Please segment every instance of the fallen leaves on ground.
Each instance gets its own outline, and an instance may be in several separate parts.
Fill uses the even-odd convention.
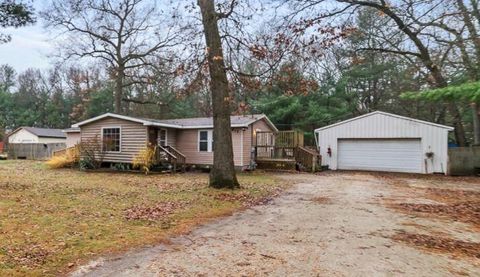
[[[462,203],[438,205],[436,204],[422,204],[406,203],[392,204],[393,208],[399,209],[405,212],[426,213],[430,215],[434,215],[442,217],[447,217],[455,221],[459,221],[476,225],[480,225],[480,202],[464,202]]]
[[[419,203],[395,203],[389,204],[389,206],[399,211],[407,213],[418,213],[421,215],[434,216],[441,217],[474,225],[475,227],[480,227],[480,192],[467,190],[462,190],[431,188],[410,188],[418,196],[422,195],[426,198],[440,203],[441,204]]]
[[[151,205],[142,204],[133,206],[125,211],[125,218],[128,220],[140,220],[155,221],[159,219],[162,219],[174,213],[175,211],[184,207],[189,203],[187,202],[175,202],[162,202]]]
[[[399,232],[391,237],[392,240],[403,242],[409,245],[421,248],[426,250],[433,251],[441,253],[447,253],[453,255],[459,255],[469,257],[480,258],[480,243],[468,242],[444,237],[436,236],[432,236],[420,234],[416,234],[403,231],[399,231]]]
[[[208,187],[208,174],[197,173],[150,175],[114,172],[83,172],[71,169],[48,169],[42,162],[20,161],[0,161],[0,276],[54,276],[61,275],[70,270],[77,264],[90,260],[95,256],[161,242],[170,236],[187,233],[198,224],[202,224],[213,218],[230,214],[243,206],[235,202],[214,200],[213,195],[220,191]],[[287,184],[270,175],[257,172],[238,175],[242,188],[233,192],[251,195],[251,200],[268,195],[277,188],[285,188]],[[242,203],[251,201],[245,198]]]
[[[320,197],[315,197],[310,200],[312,201],[319,204],[332,204],[332,202],[331,198],[327,197],[326,197],[318,196]]]
[[[448,203],[455,203],[459,201],[463,201],[480,202],[480,192],[476,191],[466,190],[441,189],[437,188],[426,188],[425,192],[428,198],[438,201]]]
[[[207,195],[218,201],[235,202],[240,202],[243,207],[251,207],[257,205],[262,205],[266,204],[270,202],[284,190],[281,188],[275,188],[270,191],[266,196],[259,195],[255,196],[250,193],[246,192],[229,192],[211,193]]]
[[[40,265],[44,264],[51,253],[46,249],[38,245],[34,244],[27,247],[22,248],[18,247],[11,247],[3,251],[9,259],[10,261],[28,268],[33,268]]]

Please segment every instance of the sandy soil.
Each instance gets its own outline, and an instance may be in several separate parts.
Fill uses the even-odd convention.
[[[386,200],[419,203],[433,203],[414,192],[415,188],[437,187],[480,191],[480,178],[460,179],[440,177],[427,178],[408,175],[391,175],[349,172],[314,175],[281,175],[281,177],[296,183],[292,188],[269,204],[256,207],[201,227],[189,235],[173,239],[171,244],[157,246],[131,252],[121,256],[93,261],[74,272],[71,276],[395,276],[399,275],[414,276],[480,276],[480,258],[455,256],[450,253],[434,253],[393,240],[389,237],[400,230],[423,234],[442,234],[459,240],[480,243],[480,234],[465,223],[450,221],[433,217],[422,217],[399,212],[387,207]]]

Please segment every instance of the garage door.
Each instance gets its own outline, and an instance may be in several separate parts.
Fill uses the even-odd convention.
[[[353,170],[363,170],[418,173],[422,173],[422,162],[421,139],[340,139],[338,142],[338,169]]]

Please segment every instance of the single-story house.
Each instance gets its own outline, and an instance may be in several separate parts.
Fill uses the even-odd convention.
[[[80,143],[81,139],[80,132],[80,128],[70,128],[63,130],[66,136],[66,147],[69,148],[74,146]]]
[[[15,130],[8,135],[8,144],[29,143],[41,143],[45,144],[50,143],[66,143],[66,136],[61,129],[38,128],[36,127],[20,127]]]
[[[453,130],[452,127],[406,117],[379,111],[373,112],[317,129],[315,131],[317,146],[322,157],[322,165],[334,170],[362,170],[417,173],[447,173],[448,159],[448,132]]]
[[[84,142],[97,138],[102,141],[108,140],[109,144],[105,145],[103,161],[113,163],[131,163],[136,155],[149,144],[172,148],[176,152],[181,153],[185,158],[185,163],[189,165],[201,165],[208,166],[213,164],[213,117],[160,120],[148,119],[107,113],[78,123],[71,126],[80,130],[80,140]],[[253,115],[231,116],[231,125],[234,159],[234,163],[237,169],[241,170],[246,169],[252,164],[252,148],[256,140],[256,132],[265,131],[278,132],[277,128],[263,113]]]

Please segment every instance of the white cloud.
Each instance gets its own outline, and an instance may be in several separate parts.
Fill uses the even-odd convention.
[[[0,44],[0,64],[8,64],[14,67],[19,72],[31,67],[38,68],[46,68],[51,65],[50,61],[47,56],[47,55],[51,54],[54,49],[53,42],[49,38],[44,30],[38,25],[30,26],[16,29],[12,28],[4,29],[1,32],[12,35],[12,41],[4,44]]]

